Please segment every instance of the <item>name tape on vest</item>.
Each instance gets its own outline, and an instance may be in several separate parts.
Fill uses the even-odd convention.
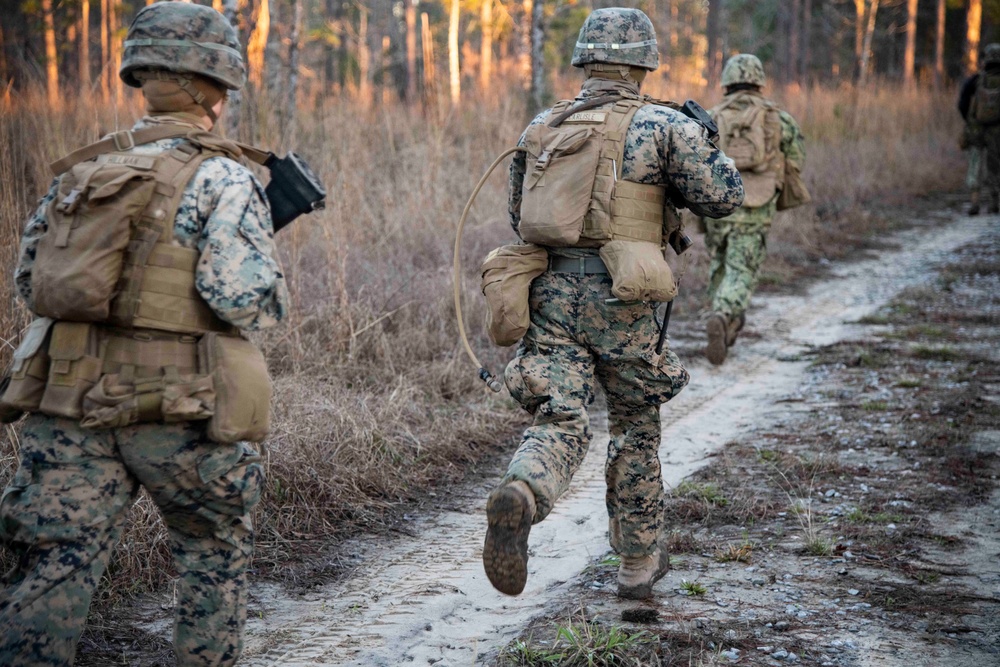
[[[607,112],[584,111],[575,113],[568,117],[563,123],[604,123],[607,117]]]
[[[153,168],[156,164],[156,157],[118,154],[105,154],[98,157],[97,161],[101,163],[106,163],[126,165],[139,169],[148,170]]]

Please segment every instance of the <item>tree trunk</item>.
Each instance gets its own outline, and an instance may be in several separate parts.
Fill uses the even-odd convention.
[[[856,84],[861,79],[861,66],[863,58],[864,44],[865,13],[866,4],[865,0],[854,0],[855,10],[855,41],[854,80]]]
[[[943,85],[945,76],[945,54],[946,4],[947,0],[938,0],[937,5],[936,30],[935,51],[935,62],[934,79],[935,87],[939,88]]]
[[[121,66],[122,50],[122,41],[120,33],[120,26],[116,0],[111,0],[108,5],[108,21],[109,43],[111,62],[110,70],[107,74],[113,83],[112,92],[113,90],[115,100],[120,102],[123,97],[123,82],[118,75]]]
[[[915,82],[915,62],[918,0],[907,0],[906,44],[905,44],[903,72],[904,74],[904,85],[911,88]]]
[[[802,48],[801,67],[799,79],[802,86],[808,86],[812,64],[812,30],[813,8],[813,0],[804,0],[801,28],[802,39],[801,40]]]
[[[982,0],[969,0],[967,15],[966,50],[965,57],[965,66],[966,74],[970,75],[976,72],[979,66],[979,49],[981,34],[982,12]]]
[[[451,0],[451,5],[449,19],[448,44],[449,62],[450,101],[453,107],[457,107],[460,102],[461,92],[461,86],[459,66],[459,42],[458,38],[460,14],[460,0]]]
[[[110,98],[110,82],[108,74],[110,58],[109,46],[108,19],[110,0],[101,0],[101,14],[100,18],[101,24],[100,36],[101,40],[101,84],[103,96],[106,101]]]
[[[225,115],[223,115],[225,135],[232,137],[237,137],[242,107],[242,90],[229,91],[227,98]],[[239,35],[239,10],[237,0],[221,0],[222,13]]]
[[[46,72],[47,100],[50,107],[56,107],[59,102],[59,86],[58,69],[52,0],[41,0],[43,16]]]
[[[265,58],[265,51],[268,39],[270,24],[270,15],[269,0],[261,0],[256,16],[254,27],[247,45],[248,80],[258,92],[263,89]]]
[[[717,0],[709,3],[706,24],[706,39],[707,45],[705,77],[707,81],[709,89],[714,90],[718,84],[720,71],[719,54],[719,46],[720,16],[722,9],[722,1]]]
[[[0,25],[0,88],[4,88],[4,102],[6,102],[6,94],[9,90],[8,86],[9,78],[9,74],[6,53],[6,46],[4,30],[2,25]]]
[[[791,5],[791,11],[788,29],[788,43],[787,70],[786,81],[791,84],[797,82],[800,68],[800,35],[801,13],[801,0],[792,0]]]
[[[493,40],[493,0],[482,0],[480,21],[482,34],[480,61],[480,86],[483,91],[487,91],[490,87],[492,70]]]
[[[299,69],[300,35],[303,18],[303,7],[305,0],[292,0],[293,5],[292,22],[289,40],[289,48],[288,63],[289,67],[288,80],[288,91],[285,112],[286,121],[284,131],[287,143],[294,144],[295,133],[297,120],[296,109]]]
[[[421,36],[424,82],[424,98],[425,112],[436,113],[437,103],[436,74],[433,38],[429,25],[429,18],[427,12],[421,12]]]
[[[544,19],[544,0],[534,0],[531,16],[531,101],[536,109],[542,109],[545,105],[546,88],[545,90],[544,53],[545,30]]]
[[[391,79],[391,39],[389,35],[382,36],[381,61],[381,102],[383,106],[387,106],[391,101],[391,95],[393,86]]]
[[[407,75],[406,98],[408,103],[412,104],[416,101],[417,93],[417,71],[416,48],[417,43],[416,30],[416,9],[415,0],[405,0],[406,49],[406,67]]]
[[[679,32],[678,28],[679,16],[679,0],[669,0],[670,4],[669,11],[669,44],[670,48],[669,57],[673,57],[677,52],[679,41]]]
[[[869,0],[870,4],[868,12],[860,69],[859,84],[863,85],[867,83],[869,72],[869,63],[872,50],[872,46],[877,17],[877,13],[879,6],[879,0]]]
[[[526,88],[530,90],[532,70],[531,50],[532,46],[532,20],[534,4],[533,0],[522,0],[518,26],[518,69]],[[544,0],[538,0],[540,4]]]
[[[89,34],[90,16],[90,4],[89,0],[81,0],[78,35],[79,39],[78,46],[78,60],[80,89],[85,91],[89,91],[91,83],[90,60],[90,38]]]
[[[357,56],[359,70],[358,95],[363,108],[369,108],[372,101],[372,95],[370,77],[371,52],[368,42],[368,9],[361,7],[358,33]]]

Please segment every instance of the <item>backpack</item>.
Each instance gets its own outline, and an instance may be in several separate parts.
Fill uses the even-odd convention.
[[[973,101],[970,118],[983,125],[992,125],[1000,123],[1000,74],[991,73],[981,75]]]
[[[744,207],[756,208],[767,204],[782,187],[784,176],[784,159],[780,149],[781,133],[780,112],[772,102],[753,95],[733,95],[711,111],[719,127],[719,147],[733,160],[742,177],[746,194]],[[734,104],[738,101],[750,103],[740,109]]]

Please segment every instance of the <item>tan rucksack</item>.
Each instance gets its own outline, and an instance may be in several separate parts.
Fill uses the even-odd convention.
[[[973,101],[970,116],[981,125],[988,126],[1000,123],[1000,74],[984,73],[980,75]]]
[[[780,110],[771,102],[755,95],[733,95],[711,110],[719,129],[719,147],[733,160],[743,179],[745,193],[744,206],[751,209],[768,204],[782,187],[784,179],[784,157],[780,150],[781,134]],[[736,102],[747,102],[746,106],[737,107]]]

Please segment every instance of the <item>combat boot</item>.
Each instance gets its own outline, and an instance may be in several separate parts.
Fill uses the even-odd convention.
[[[536,508],[534,494],[524,481],[515,481],[494,489],[487,502],[487,512],[488,528],[483,551],[483,564],[487,575],[494,588],[507,595],[519,595],[523,590],[527,580],[528,538]]]
[[[706,329],[708,340],[706,351],[706,355],[709,361],[714,365],[720,365],[725,361],[728,349],[727,343],[729,322],[726,316],[721,313],[715,312],[709,318],[706,325]]]
[[[736,340],[740,331],[744,328],[746,320],[745,314],[738,315],[740,316],[729,321],[727,329],[727,337],[726,341],[727,347],[732,347]]]
[[[666,550],[662,545],[658,545],[651,555],[643,557],[622,557],[618,575],[618,584],[617,597],[631,599],[646,599],[652,596],[653,585],[663,577],[669,569],[669,556]]]

